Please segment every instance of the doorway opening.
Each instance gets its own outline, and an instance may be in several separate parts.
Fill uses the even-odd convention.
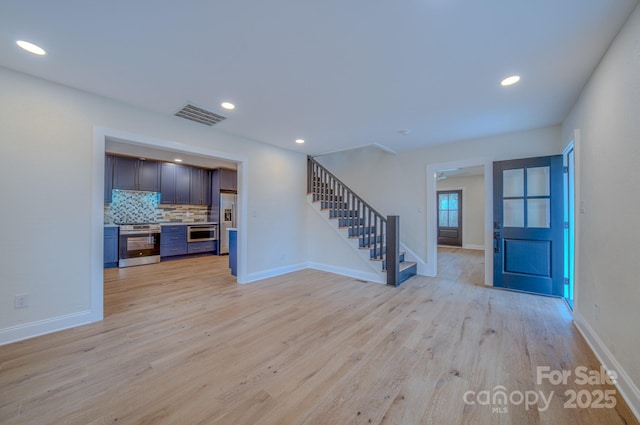
[[[206,161],[216,159],[237,163],[237,183],[238,201],[237,208],[238,226],[246,229],[247,217],[246,208],[247,202],[248,158],[242,155],[231,154],[193,145],[136,134],[100,127],[94,127],[93,144],[93,172],[92,185],[91,278],[90,322],[103,320],[104,314],[104,300],[103,245],[105,161],[105,149],[107,140],[123,141],[128,144],[144,148],[191,155],[202,159]],[[238,250],[238,268],[237,283],[247,283],[246,259],[247,243],[246,231],[238,234],[237,246]]]
[[[438,251],[449,250],[444,254],[448,258],[459,249],[468,250],[475,250],[473,256],[478,263],[478,256],[484,267],[475,267],[476,273],[480,270],[482,277],[476,280],[485,285],[492,285],[492,256],[490,251],[491,243],[490,239],[492,210],[493,206],[491,201],[492,185],[492,161],[488,159],[475,159],[427,165],[427,212],[426,216],[427,226],[427,275],[440,277],[438,264],[451,263],[448,259],[443,262],[439,261]],[[462,212],[458,211],[458,222],[464,231],[460,231],[461,241],[458,247],[447,248],[439,247],[439,227],[438,222],[444,220],[444,212],[440,218],[438,191],[459,191],[458,200],[463,206]],[[450,208],[450,198],[447,198],[447,216],[456,215]]]

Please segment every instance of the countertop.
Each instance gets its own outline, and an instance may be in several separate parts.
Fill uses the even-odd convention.
[[[220,223],[216,222],[162,222],[160,223],[156,223],[162,225],[160,226],[178,225],[182,225],[186,226],[193,225],[217,225]],[[105,222],[104,227],[119,227],[120,225],[112,223],[106,223]]]
[[[199,225],[217,225],[220,223],[216,222],[163,222],[158,224],[162,225],[160,226],[177,225],[185,225],[187,226],[192,225],[190,226]]]

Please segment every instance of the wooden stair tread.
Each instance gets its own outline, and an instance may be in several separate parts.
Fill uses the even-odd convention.
[[[401,272],[417,264],[417,262],[405,261],[400,263],[399,264],[399,271]]]

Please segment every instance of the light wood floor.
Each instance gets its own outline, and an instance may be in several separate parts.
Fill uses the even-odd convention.
[[[604,390],[612,387],[536,384],[536,366],[546,366],[561,370],[584,366],[596,370],[599,365],[575,329],[562,300],[491,289],[454,279],[415,277],[397,289],[308,269],[254,284],[237,286],[225,266],[226,258],[210,257],[105,271],[105,321],[0,347],[0,424],[263,424],[413,424],[637,424],[620,396],[614,409],[564,409],[566,389]],[[464,404],[466,391],[492,391],[501,384],[508,391],[555,391],[549,410],[539,412],[536,406],[507,405],[508,413],[492,413],[492,405]]]

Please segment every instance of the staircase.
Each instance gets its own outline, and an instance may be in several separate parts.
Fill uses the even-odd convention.
[[[399,216],[383,216],[374,209],[325,168],[312,158],[308,156],[307,181],[307,191],[312,203],[327,215],[328,220],[337,220],[337,224],[341,234],[348,239],[357,241],[357,247],[369,261],[376,262],[374,268],[386,275],[386,284],[393,286],[398,286],[417,273],[417,263],[405,261],[405,253],[400,251],[399,232]]]

